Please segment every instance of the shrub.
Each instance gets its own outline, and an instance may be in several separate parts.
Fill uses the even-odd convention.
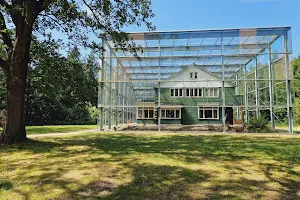
[[[258,118],[255,116],[250,117],[248,125],[248,131],[254,133],[263,133],[270,132],[270,128],[268,127],[268,123],[269,123],[265,116],[264,117],[263,115]]]

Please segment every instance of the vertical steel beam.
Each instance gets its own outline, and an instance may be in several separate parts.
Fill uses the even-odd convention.
[[[256,116],[258,120],[260,116],[260,110],[259,105],[260,107],[260,102],[259,102],[260,100],[259,95],[260,97],[259,90],[259,85],[258,78],[259,80],[258,71],[258,63],[257,54],[255,57],[255,96],[256,112]]]
[[[128,110],[129,112],[128,107],[128,84],[130,83],[126,82],[125,89],[125,106],[124,104],[125,108],[125,123],[128,124]],[[127,77],[126,75],[126,79],[127,81]]]
[[[114,83],[116,84],[116,126],[118,126],[119,122],[119,107],[120,103],[119,102],[120,98],[119,89],[119,82]],[[116,78],[118,82],[119,80],[119,76],[120,78],[119,73],[119,61],[117,61],[117,73]]]
[[[104,68],[105,64],[104,59],[105,51],[104,44],[105,40],[106,39],[102,38],[102,48],[103,50],[101,60],[101,65],[99,69],[101,72],[99,78],[100,76],[100,91],[99,89],[100,95],[99,93],[100,99],[100,127],[100,131],[103,131],[104,129],[104,98]]]
[[[239,95],[240,94],[240,90],[239,75],[239,70],[236,74],[236,95]],[[237,109],[236,118],[239,119],[240,119],[240,108],[238,105]]]
[[[125,101],[125,89],[126,83],[124,82],[122,84],[121,82],[122,88],[122,97],[121,95],[122,99],[122,124],[126,123],[125,122],[125,111],[124,107]],[[122,69],[122,80],[124,81],[124,69]]]
[[[158,107],[157,111],[158,113],[157,112],[158,122],[158,131],[161,131],[161,82],[159,81],[158,83]],[[159,79],[160,81],[161,77],[161,60],[160,55],[161,57],[161,52],[160,39],[159,42]]]
[[[110,79],[109,86],[109,102],[110,100],[109,105],[109,115],[108,124],[108,128],[111,129],[112,123],[112,105],[113,107],[112,102],[112,57],[111,48],[110,50],[110,55],[109,60],[110,58],[109,67],[110,71],[109,74],[110,72],[109,78],[110,76],[109,81]]]
[[[268,50],[269,51],[268,58],[268,65],[269,81],[269,91],[270,107],[270,116],[271,124],[273,129],[275,128],[275,124],[274,111],[274,99],[273,76],[273,70],[271,54],[271,47],[269,47]]]
[[[245,98],[244,96],[245,100],[245,122],[248,123],[249,121],[249,115],[248,100],[248,90],[247,75],[248,77],[247,72],[247,67],[248,66],[244,65],[244,82]]]
[[[290,71],[289,55],[288,42],[288,36],[287,32],[284,36],[284,44],[285,54],[285,60],[286,78],[286,87],[287,101],[287,105],[288,123],[288,129],[289,133],[293,133],[293,120],[292,107],[292,103],[291,86],[291,74],[289,73],[294,73]]]
[[[224,60],[224,50],[223,39],[223,35],[221,35],[221,55],[222,71],[222,120],[223,128],[223,132],[226,132],[226,124],[225,107],[225,102],[226,104],[225,97],[225,77]]]
[[[161,84],[159,81],[158,86],[158,105],[157,109],[158,125],[158,131],[161,131]]]

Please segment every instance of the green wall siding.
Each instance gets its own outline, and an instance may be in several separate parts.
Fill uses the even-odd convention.
[[[186,98],[178,97],[170,97],[170,88],[161,88],[161,105],[182,105],[183,107],[181,110],[181,120],[166,120],[162,119],[160,124],[183,124],[187,125],[198,124],[222,124],[222,110],[223,109],[219,108],[219,120],[198,120],[198,109],[197,107],[199,103],[207,103],[211,102],[215,103],[218,102],[222,106],[221,89],[219,87],[219,97],[215,98],[199,97],[194,98],[184,97]],[[225,90],[225,103],[227,107],[238,105],[242,105],[242,101],[243,99],[241,95],[235,95],[235,87],[226,87]],[[154,124],[154,120],[137,120],[138,123],[143,124]],[[155,88],[156,98],[155,102],[157,106],[158,90],[159,89]]]

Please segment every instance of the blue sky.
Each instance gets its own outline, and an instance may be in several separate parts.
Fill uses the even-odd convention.
[[[152,8],[156,16],[152,20],[158,31],[173,30],[205,29],[226,28],[260,27],[271,26],[291,26],[292,28],[293,56],[296,57],[300,54],[300,19],[299,15],[300,11],[300,0],[152,0]],[[131,26],[127,31],[145,31],[145,28],[141,27],[137,28]]]

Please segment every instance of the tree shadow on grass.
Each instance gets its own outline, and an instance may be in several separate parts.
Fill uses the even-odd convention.
[[[28,151],[36,155],[47,153],[44,159],[56,158],[54,162],[41,165],[34,163],[34,156],[31,163],[23,166],[18,162],[11,162],[8,167],[12,169],[21,168],[30,170],[38,167],[45,171],[49,170],[60,162],[65,163],[64,167],[59,168],[54,172],[28,177],[35,180],[34,182],[42,185],[53,184],[65,190],[66,198],[79,199],[85,198],[122,199],[192,199],[187,193],[190,186],[206,181],[216,174],[184,168],[179,166],[161,165],[155,163],[149,164],[145,163],[137,164],[141,161],[136,156],[142,155],[152,157],[163,155],[167,158],[193,164],[201,165],[204,160],[219,163],[254,160],[265,154],[271,159],[285,163],[287,167],[300,163],[299,146],[299,141],[292,138],[284,138],[252,136],[234,137],[226,135],[168,135],[157,137],[127,134],[103,134],[97,133],[58,138],[58,137],[29,140],[13,146],[4,148],[0,147],[0,152],[6,153],[20,151]],[[96,163],[103,166],[105,162],[116,163],[132,171],[132,180],[126,184],[117,185],[100,177],[88,185],[78,182],[79,188],[75,191],[66,186],[75,182],[71,179],[59,179],[64,174],[72,170],[72,166],[79,166],[85,162]],[[245,179],[238,180],[226,180],[220,184],[214,183],[208,188],[209,192],[206,196],[212,199],[227,199],[240,197],[234,191],[252,193],[257,192],[258,188],[265,188],[268,181],[253,181]],[[283,199],[291,197],[297,199],[297,191],[300,187],[297,181],[287,177],[280,180],[273,178],[270,171],[275,164],[271,164],[269,168],[262,166],[262,170],[270,181],[277,182],[287,190],[280,191]],[[88,158],[72,163],[78,154],[92,155]],[[287,176],[298,176],[297,172],[277,166],[281,170],[287,172]],[[228,171],[239,170],[244,173],[242,168],[228,166]],[[78,149],[68,148],[82,146],[89,148]],[[110,157],[96,157],[101,154],[106,154]],[[29,179],[20,176],[20,182]],[[226,191],[233,191],[231,194],[222,194]],[[258,199],[264,195],[258,194]],[[82,165],[83,170],[86,165]]]
[[[78,192],[79,196],[88,198],[92,198],[99,197],[96,199],[193,199],[188,193],[189,186],[193,184],[200,183],[208,179],[209,175],[200,171],[191,170],[184,168],[172,166],[154,165],[138,164],[136,165],[132,165],[129,167],[133,170],[132,175],[133,176],[132,181],[127,184],[121,185],[116,187],[112,183],[105,181],[97,181],[90,184],[84,188],[81,188]],[[110,192],[107,196],[105,192]]]
[[[10,190],[13,186],[13,184],[9,181],[4,180],[0,180],[0,190]]]

